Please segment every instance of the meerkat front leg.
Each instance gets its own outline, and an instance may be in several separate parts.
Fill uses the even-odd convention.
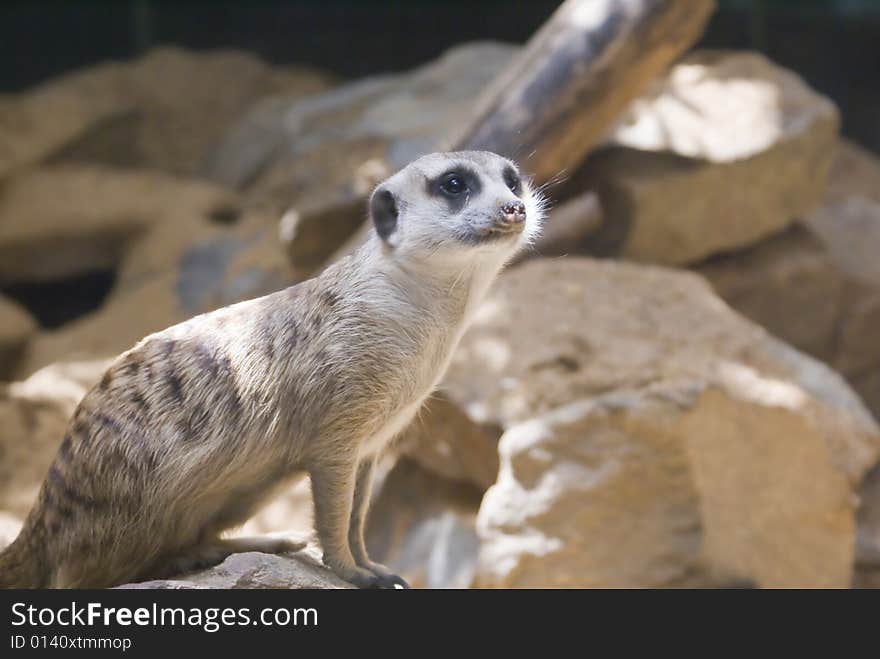
[[[366,548],[364,538],[364,529],[371,496],[372,483],[375,465],[375,457],[362,460],[357,469],[355,488],[351,518],[349,529],[349,543],[352,554],[358,566],[368,569],[378,576],[388,580],[404,588],[410,588],[409,584],[401,577],[393,573],[385,566],[370,560]]]
[[[337,460],[320,462],[309,468],[315,513],[315,525],[323,551],[323,562],[342,578],[361,588],[393,588],[395,581],[376,574],[370,570],[357,565],[349,545],[349,529],[352,511],[356,477],[356,460]]]

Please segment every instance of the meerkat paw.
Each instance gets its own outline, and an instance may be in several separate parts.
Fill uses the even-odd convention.
[[[382,588],[393,588],[399,586],[404,589],[412,589],[406,580],[394,573],[386,567],[384,565],[370,561],[369,563],[363,566],[377,576],[383,582]]]
[[[377,567],[384,569],[381,574],[374,571],[365,566],[350,565],[352,566],[334,564],[325,561],[326,566],[342,579],[362,589],[393,589],[397,586],[404,588],[409,588],[408,584],[400,577],[391,573],[381,565]]]
[[[377,575],[379,582],[379,588],[398,589],[411,589],[411,587],[405,579],[395,573],[389,572],[387,574]]]
[[[367,568],[358,567],[353,569],[342,572],[336,572],[340,577],[351,583],[361,589],[393,589],[397,586],[404,588],[409,588],[408,584],[400,577],[391,573],[383,574],[378,574]]]

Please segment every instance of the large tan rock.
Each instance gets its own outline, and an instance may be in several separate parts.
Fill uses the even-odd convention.
[[[447,392],[476,422],[497,424],[506,430],[500,442],[501,468],[498,481],[485,495],[477,520],[481,544],[478,584],[494,586],[660,586],[671,585],[848,586],[852,577],[855,536],[856,490],[880,450],[880,430],[857,398],[834,371],[782,343],[733,312],[695,275],[658,268],[584,259],[533,260],[503,275],[456,352],[444,383]]]
[[[30,337],[37,330],[37,324],[28,312],[18,304],[4,296],[0,294],[0,380],[7,379],[19,357],[20,352]]]
[[[37,333],[28,344],[15,369],[19,377],[26,377],[37,369],[60,360],[111,357],[128,348],[146,335],[210,310],[278,290],[290,283],[292,277],[289,264],[275,232],[272,216],[255,211],[243,211],[235,225],[218,224],[203,214],[190,213],[174,214],[131,245],[118,271],[114,288],[98,310],[78,318],[54,330]]]
[[[196,174],[209,154],[232,124],[260,99],[282,93],[290,100],[325,91],[332,85],[330,77],[303,67],[271,67],[252,53],[229,50],[194,52],[174,47],[161,47],[128,64],[124,92],[128,92],[128,99],[138,108],[139,118],[135,144],[137,164],[180,174]]]
[[[817,237],[799,223],[784,232],[748,249],[714,258],[694,268],[706,277],[720,296],[735,309],[782,339],[824,361],[831,362],[835,354],[834,336],[840,316],[840,304],[845,298],[846,281]]]
[[[644,151],[664,152],[709,162],[722,163],[746,159],[773,148],[786,140],[799,138],[812,124],[826,122],[837,114],[832,102],[809,88],[799,76],[777,65],[757,52],[695,51],[671,68],[666,76],[655,81],[648,93],[634,102],[611,132],[608,143]]]
[[[135,240],[153,226],[180,218],[193,218],[205,220],[236,205],[235,196],[211,183],[177,178],[149,171],[125,171],[91,165],[60,165],[31,169],[8,179],[0,192],[0,281],[44,281],[118,265]]]
[[[610,142],[613,146],[595,155],[587,166],[586,175],[601,197],[605,225],[590,242],[595,253],[648,262],[677,265],[691,263],[713,254],[749,245],[781,231],[798,217],[813,209],[822,198],[838,128],[838,115],[833,103],[808,88],[800,79],[757,54],[697,52],[672,69],[668,79],[660,84],[654,95],[638,102]]]
[[[785,340],[830,364],[844,375],[876,417],[880,418],[880,270],[876,256],[880,251],[880,159],[845,139],[838,147],[824,203],[794,228],[755,247],[714,259],[698,267],[724,299],[737,310]],[[861,501],[857,561],[860,567],[856,584],[880,583],[880,567],[876,564],[880,487],[867,485],[859,492]]]
[[[324,90],[330,85],[327,77],[305,69],[273,69],[252,54],[232,51],[194,52],[164,46],[130,62],[103,64],[57,78],[24,93],[0,98],[0,179],[22,167],[49,160],[87,161],[129,166],[145,166],[182,174],[194,174],[226,129],[257,99],[282,92],[293,98]]]
[[[0,96],[0,180],[18,169],[47,159],[89,132],[133,120],[134,108],[115,91],[121,80],[120,64],[106,64],[50,81],[22,94]]]
[[[483,491],[494,483],[498,472],[498,460],[497,445],[501,432],[500,428],[475,423],[454,403],[441,392],[437,392],[425,403],[416,418],[394,443],[395,452],[406,456],[436,475],[453,480],[469,481]]]
[[[880,261],[880,161],[850,143],[843,142],[839,148],[831,176],[832,181],[822,205],[796,226],[752,248],[712,259],[696,267],[712,284],[721,297],[737,310],[783,339],[821,359],[846,376],[876,415],[880,415],[880,322]]]

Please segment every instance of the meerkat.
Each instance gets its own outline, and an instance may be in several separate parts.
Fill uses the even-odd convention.
[[[408,587],[403,579],[369,558],[363,539],[375,457],[410,421],[438,383],[471,316],[504,264],[539,234],[544,202],[513,162],[489,152],[453,152],[423,156],[377,186],[370,198],[371,236],[352,255],[333,264],[316,277],[281,291],[204,314],[149,336],[117,358],[77,407],[33,508],[16,540],[0,556],[0,585],[7,587],[108,587],[220,562],[231,553],[243,551],[284,552],[301,548],[300,544],[272,538],[222,538],[223,532],[241,524],[296,475],[307,472],[311,479],[316,529],[326,567],[357,587]]]

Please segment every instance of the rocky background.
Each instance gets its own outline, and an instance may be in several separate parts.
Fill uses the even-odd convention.
[[[384,459],[369,522],[371,555],[421,587],[839,587],[880,585],[880,171],[879,157],[840,136],[838,107],[796,75],[755,52],[697,50],[682,58],[637,101],[584,163],[549,190],[555,202],[542,242],[501,277],[460,347],[440,391]],[[273,66],[248,52],[157,48],[136,59],[88,67],[0,99],[0,546],[11,540],[27,513],[76,404],[113,357],[146,334],[210,309],[264,294],[313,275],[360,239],[364,196],[378,180],[438,143],[465,117],[474,98],[501,72],[520,47],[499,42],[463,43],[415,70],[343,81],[310,67]],[[347,587],[321,567],[315,543],[294,557],[241,554],[204,573],[135,587]],[[303,479],[240,530],[241,534],[312,531],[308,481]]]

